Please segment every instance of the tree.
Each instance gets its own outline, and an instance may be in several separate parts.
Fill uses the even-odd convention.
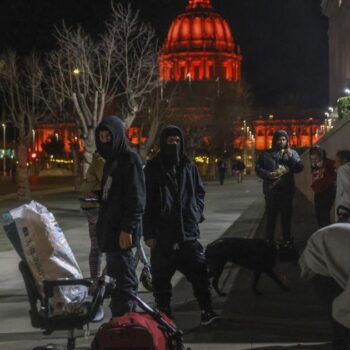
[[[41,98],[41,94],[43,79],[43,72],[40,59],[38,55],[34,53],[27,57],[21,58],[13,51],[8,51],[2,55],[1,59],[2,65],[0,72],[0,88],[5,112],[8,117],[7,120],[10,120],[18,130],[17,154],[18,164],[17,172],[18,176],[18,195],[20,199],[26,199],[30,197],[30,192],[27,167],[27,151],[29,147],[32,131],[39,120],[45,116],[46,110]]]
[[[171,120],[174,116],[175,107],[173,104],[176,91],[176,87],[174,86],[168,89],[167,97],[163,99],[163,89],[167,86],[163,81],[163,86],[153,92],[145,102],[144,108],[141,113],[140,134],[140,143],[139,152],[142,158],[146,159],[150,152],[150,151],[155,144],[159,129],[165,122]],[[145,138],[145,142],[141,142],[143,138]]]
[[[177,110],[175,111],[174,122],[183,128],[186,138],[186,150],[189,157],[193,158],[199,150],[215,158],[221,155],[225,150],[228,151],[232,145],[235,134],[234,126],[237,121],[251,118],[252,114],[251,107],[251,98],[248,86],[244,80],[236,83],[228,82],[220,82],[220,90],[218,86],[218,81],[192,81],[191,83],[187,82],[178,83],[178,89],[173,103]]]
[[[95,149],[94,134],[95,129],[102,119],[106,107],[115,106],[124,119],[126,129],[132,125],[138,113],[142,110],[148,97],[159,85],[158,62],[158,49],[155,33],[149,25],[140,21],[138,13],[133,12],[130,5],[126,7],[119,4],[112,8],[112,18],[106,25],[106,31],[96,39],[92,39],[81,27],[74,29],[65,27],[57,31],[58,48],[48,58],[49,73],[53,82],[52,87],[55,91],[55,101],[70,100],[75,108],[80,135],[85,147],[84,157],[86,170],[91,160],[92,153]]]

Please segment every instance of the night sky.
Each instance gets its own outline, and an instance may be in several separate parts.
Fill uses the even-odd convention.
[[[328,61],[327,18],[322,15],[320,5],[321,0],[212,0],[216,12],[221,13],[231,26],[236,43],[240,44],[244,58],[243,67],[243,75],[251,87],[256,105],[265,107],[292,105],[299,109],[328,106]],[[55,25],[60,25],[64,18],[67,24],[81,23],[93,36],[104,29],[104,20],[109,18],[110,0],[0,0],[0,50],[10,47],[22,53],[26,53],[32,50],[45,51],[54,48],[53,29]],[[154,26],[160,39],[163,40],[173,19],[184,10],[188,0],[132,0],[135,9],[139,9],[142,17]]]

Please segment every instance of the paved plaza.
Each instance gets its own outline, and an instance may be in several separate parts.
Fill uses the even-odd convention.
[[[214,309],[224,317],[220,324],[210,327],[200,327],[199,311],[188,283],[180,274],[175,275],[173,282],[174,287],[173,300],[176,321],[180,328],[184,330],[186,344],[194,350],[219,349],[241,350],[256,349],[313,349],[328,350],[329,346],[325,344],[330,338],[328,323],[321,306],[307,282],[300,280],[298,267],[286,263],[277,265],[276,272],[292,289],[289,293],[282,292],[268,278],[262,277],[260,289],[264,292],[262,296],[255,296],[250,289],[253,273],[233,266],[227,266],[222,277],[223,289],[228,293],[228,297],[219,297],[214,294]],[[241,186],[229,179],[222,187],[215,182],[206,183],[207,194],[205,214],[206,220],[201,226],[202,240],[203,246],[223,235],[248,238],[263,237],[264,205],[260,182],[254,177],[248,177]],[[18,270],[19,259],[8,243],[1,228],[0,239],[0,336],[0,349],[29,350],[36,346],[54,342],[64,344],[66,335],[63,331],[55,333],[49,337],[43,336],[41,332],[31,327],[28,314],[28,306],[23,282]],[[76,194],[69,192],[50,194],[43,192],[36,192],[34,198],[44,204],[54,213],[66,236],[76,256],[84,275],[88,277],[88,258],[89,242],[86,222],[80,210]],[[314,230],[316,226],[313,217],[312,206],[299,193],[296,198],[294,228],[296,241],[299,249],[304,245],[307,238]],[[78,338],[77,349],[89,346],[98,325],[93,324],[90,338]],[[18,205],[14,199],[0,200],[0,211],[3,212]],[[140,288],[140,295],[146,302],[153,303],[152,295]],[[105,302],[106,321],[109,317],[108,302]]]

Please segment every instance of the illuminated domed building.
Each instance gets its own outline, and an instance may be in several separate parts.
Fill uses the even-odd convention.
[[[228,81],[236,82],[240,80],[241,72],[241,63],[242,59],[239,46],[235,44],[231,30],[226,20],[213,10],[210,0],[190,0],[186,8],[186,12],[178,15],[171,25],[160,55],[160,63],[161,79],[164,81],[179,81],[189,79],[196,81],[221,79]]]
[[[213,154],[213,145],[219,144],[223,150],[227,142],[232,143],[232,140],[223,142],[227,133],[228,127],[218,127],[222,120],[228,121],[227,115],[232,113],[230,108],[235,102],[235,89],[241,80],[241,70],[242,58],[239,45],[235,43],[229,23],[221,15],[215,12],[210,0],[189,0],[184,13],[179,14],[172,23],[162,47],[159,58],[160,66],[160,76],[165,87],[164,94],[165,98],[175,91],[176,97],[171,99],[171,115],[174,121],[185,129],[187,141],[187,151],[193,155],[203,152]]]
[[[307,147],[317,141],[324,131],[320,128],[322,121],[312,118],[300,119],[292,116],[287,118],[283,117],[265,120],[252,118],[252,114],[247,116],[250,121],[246,125],[244,113],[238,105],[242,102],[242,97],[237,96],[241,83],[241,66],[243,61],[239,45],[235,41],[231,29],[227,21],[219,14],[215,12],[210,0],[189,0],[184,13],[179,14],[172,23],[162,47],[159,58],[161,79],[166,87],[165,92],[175,88],[177,92],[171,108],[174,122],[181,125],[186,129],[205,129],[202,139],[202,145],[198,145],[193,154],[210,154],[218,156],[224,152],[228,155],[241,154],[248,168],[253,168],[254,164],[255,150],[260,151],[270,147],[272,135],[274,131],[284,128],[291,134],[291,144],[295,147]],[[205,158],[208,162],[208,157],[197,157],[197,160]],[[207,147],[203,147],[203,141],[207,143]]]

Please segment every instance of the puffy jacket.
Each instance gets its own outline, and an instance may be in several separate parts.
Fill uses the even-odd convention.
[[[259,157],[256,163],[255,170],[258,176],[263,179],[263,190],[264,194],[277,193],[285,194],[294,193],[295,187],[294,174],[303,171],[303,164],[297,152],[288,148],[288,144],[289,140],[288,135],[285,131],[281,130],[274,134],[273,139],[272,148],[263,152]],[[275,172],[281,166],[288,167],[289,171],[285,174],[276,179],[272,179],[270,176],[270,172]],[[287,139],[287,147],[283,150],[279,150],[276,145],[277,139],[281,136],[285,136]],[[287,151],[291,153],[290,157]]]

